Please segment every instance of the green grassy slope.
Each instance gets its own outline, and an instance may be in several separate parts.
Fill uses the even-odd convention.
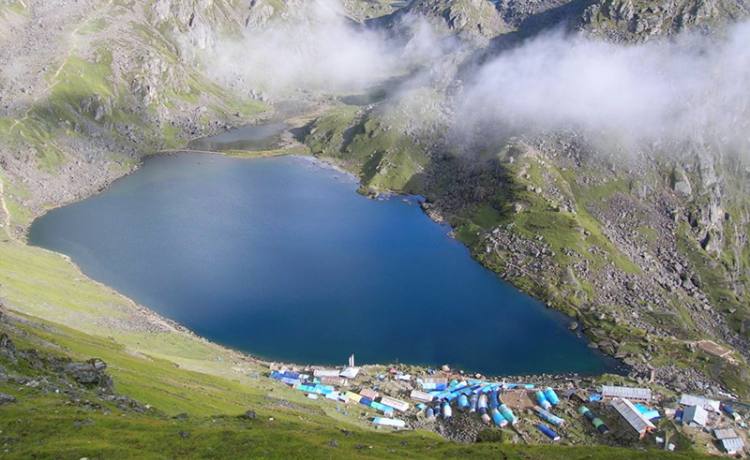
[[[333,403],[312,401],[263,376],[261,367],[249,360],[184,332],[169,329],[159,333],[132,331],[135,305],[105,287],[86,279],[64,257],[6,241],[0,245],[0,295],[9,314],[0,323],[0,331],[9,335],[19,350],[36,349],[39,356],[68,357],[80,361],[95,357],[105,360],[114,381],[114,390],[152,408],[143,413],[118,407],[115,403],[103,401],[94,389],[81,389],[76,398],[49,391],[48,387],[27,384],[31,380],[54,384],[63,378],[40,366],[29,367],[21,358],[15,363],[0,355],[0,370],[12,378],[0,378],[0,392],[14,396],[17,402],[4,405],[0,411],[0,438],[4,458],[176,458],[254,458],[261,457],[284,458],[386,458],[459,457],[468,455],[481,458],[603,458],[652,458],[663,454],[601,447],[578,448],[545,446],[526,447],[501,444],[456,445],[428,432],[381,433],[368,428],[355,414],[345,415]],[[251,408],[257,414],[254,420],[237,417]],[[118,318],[129,318],[130,322],[117,322]],[[670,454],[667,458],[688,458]]]
[[[358,175],[363,187],[376,191],[394,191],[410,193],[418,193],[420,189],[419,176],[429,161],[423,148],[401,130],[398,123],[394,124],[381,114],[346,105],[334,107],[312,122],[309,133],[304,140],[314,155],[338,162]]]
[[[116,413],[102,415],[68,407],[48,397],[40,397],[31,404],[20,403],[4,410],[0,418],[6,428],[4,434],[8,451],[3,458],[192,458],[436,458],[459,458],[554,459],[597,459],[628,460],[664,458],[677,460],[707,458],[692,454],[671,454],[660,451],[638,452],[625,449],[597,447],[582,447],[578,448],[546,446],[522,447],[488,443],[464,446],[444,442],[431,435],[419,433],[376,434],[340,429],[329,425],[320,427],[307,422],[263,419],[249,420],[223,416],[178,420],[161,417]]]

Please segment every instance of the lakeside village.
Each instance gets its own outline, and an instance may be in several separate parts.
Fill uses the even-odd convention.
[[[574,445],[601,444],[617,446],[658,448],[673,451],[693,447],[708,453],[741,457],[747,454],[748,425],[745,421],[750,407],[737,402],[722,401],[701,395],[677,394],[667,389],[604,384],[582,377],[530,377],[524,382],[495,381],[478,374],[468,376],[445,365],[439,370],[408,366],[356,366],[352,355],[348,366],[339,368],[269,364],[271,378],[302,392],[311,400],[324,399],[340,412],[356,416],[382,429],[421,429],[432,430],[450,439],[461,442],[497,441],[536,444],[548,442]],[[613,380],[623,379],[612,375]]]

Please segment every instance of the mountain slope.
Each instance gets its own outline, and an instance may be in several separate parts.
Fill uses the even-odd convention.
[[[134,456],[284,456],[499,456],[511,458],[650,458],[667,453],[600,448],[513,447],[500,444],[457,446],[426,432],[376,434],[355,414],[343,415],[332,406],[314,402],[261,376],[261,363],[205,341],[87,278],[67,258],[23,244],[24,229],[43,210],[89,195],[136,167],[144,154],[185,145],[189,139],[275,114],[273,104],[215,83],[185,50],[208,48],[212,39],[260,29],[276,20],[289,20],[295,1],[50,1],[29,0],[0,3],[0,224],[0,299],[6,312],[0,326],[26,357],[1,357],[0,390],[18,400],[0,410],[8,456]],[[750,393],[747,361],[750,322],[750,210],[747,166],[731,155],[717,156],[707,146],[669,146],[636,154],[634,163],[618,161],[619,145],[607,148],[574,132],[554,132],[498,138],[456,146],[444,124],[452,115],[449,102],[474,64],[537,33],[562,25],[628,44],[659,38],[687,29],[705,29],[747,14],[746,4],[739,1],[578,1],[506,2],[417,0],[401,11],[393,2],[346,2],[353,20],[385,16],[371,26],[391,25],[406,12],[426,16],[445,34],[469,45],[452,53],[425,79],[431,84],[392,95],[368,94],[364,105],[344,104],[341,95],[328,96],[301,139],[315,155],[338,162],[359,175],[365,192],[400,191],[427,195],[426,212],[448,222],[477,259],[516,285],[571,315],[598,347],[631,363],[636,378],[655,380],[677,391]],[[75,383],[59,368],[96,357],[104,360],[115,385],[105,390]],[[708,337],[733,350],[734,363],[709,355],[696,344]],[[662,149],[688,154],[664,159]],[[236,418],[249,409],[255,410],[255,419]],[[411,118],[412,107],[422,107],[418,119]]]
[[[0,113],[2,160],[7,202],[12,203],[13,225],[26,226],[31,215],[53,206],[93,192],[133,168],[141,154],[184,144],[190,138],[226,125],[251,119],[266,109],[262,103],[238,97],[217,86],[181,59],[177,36],[200,47],[208,28],[230,31],[241,27],[243,18],[229,2],[213,2],[204,7],[202,2],[161,2],[142,4],[91,1],[87,2],[31,2],[2,7],[12,23],[13,34],[4,39],[0,60],[4,65],[0,77],[5,104]],[[17,40],[22,46],[12,46],[11,40]]]
[[[674,0],[654,2],[631,0],[605,0],[595,2],[585,10],[582,20],[583,26],[593,34],[612,40],[630,42],[647,40],[653,37],[670,36],[683,31],[693,29],[709,30],[746,17],[750,12],[750,4],[743,0]]]
[[[708,142],[669,142],[643,149],[573,131],[499,134],[491,124],[468,142],[455,139],[462,134],[450,127],[451,98],[463,98],[462,84],[441,84],[431,80],[431,90],[397,89],[382,102],[359,107],[341,106],[314,121],[305,140],[314,154],[334,159],[358,173],[365,191],[377,192],[389,189],[428,196],[427,210],[435,219],[449,221],[477,259],[516,285],[571,315],[601,350],[624,359],[639,377],[655,379],[682,390],[718,392],[717,381],[728,391],[749,395],[747,359],[750,355],[750,267],[746,242],[750,233],[747,152],[721,148]],[[630,20],[647,14],[650,26],[632,28],[616,16],[613,2],[543,2],[530,6],[524,2],[498,2],[498,9],[514,29],[497,37],[490,51],[468,56],[470,62],[487,58],[523,41],[526,37],[562,26],[629,43],[657,40],[684,30],[722,32],[725,25],[748,14],[744,2],[627,2]],[[703,353],[695,344],[702,339],[712,339],[736,351],[732,362]],[[470,79],[474,66],[463,64],[459,55],[456,67],[443,66],[447,81]],[[443,21],[445,10],[428,2],[416,2],[412,6]],[[402,108],[418,100],[419,116]]]

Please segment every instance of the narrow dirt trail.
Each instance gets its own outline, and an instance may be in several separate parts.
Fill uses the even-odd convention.
[[[3,228],[9,239],[16,241],[16,239],[11,229],[11,217],[9,209],[7,206],[5,197],[4,180],[0,179],[0,209],[2,209],[3,215],[2,224],[3,222]]]

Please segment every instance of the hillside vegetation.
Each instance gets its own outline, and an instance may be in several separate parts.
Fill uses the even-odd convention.
[[[215,37],[232,37],[288,16],[297,1],[58,0],[0,1],[0,313],[0,397],[0,439],[2,458],[255,458],[259,457],[394,458],[448,457],[559,458],[697,458],[698,454],[588,446],[519,446],[495,442],[466,445],[451,443],[429,431],[384,432],[372,429],[359,413],[346,413],[333,404],[315,401],[265,377],[265,364],[204,340],[85,276],[67,257],[24,244],[25,232],[32,220],[50,208],[88,196],[137,167],[143,155],[184,146],[190,139],[281,114],[275,102],[250,92],[218,85],[184,50],[205,49]],[[677,391],[728,391],[745,398],[750,395],[747,361],[750,337],[750,211],[747,167],[728,155],[716,157],[698,148],[684,161],[656,159],[625,165],[603,148],[568,132],[522,135],[456,149],[443,125],[447,116],[444,101],[454,96],[454,81],[479,61],[549,26],[561,25],[629,44],[690,29],[708,29],[748,14],[745,2],[543,1],[539,2],[433,1],[396,2],[355,0],[344,2],[351,20],[388,28],[406,12],[424,15],[444,33],[470,43],[446,63],[455,78],[408,94],[425,109],[418,125],[393,101],[387,88],[352,99],[337,95],[302,101],[315,107],[297,138],[311,154],[340,164],[360,176],[363,193],[402,192],[426,195],[425,212],[448,222],[477,259],[506,279],[570,315],[600,349],[633,365],[633,378],[650,378]],[[732,362],[696,350],[695,341],[707,337],[733,350]]]

